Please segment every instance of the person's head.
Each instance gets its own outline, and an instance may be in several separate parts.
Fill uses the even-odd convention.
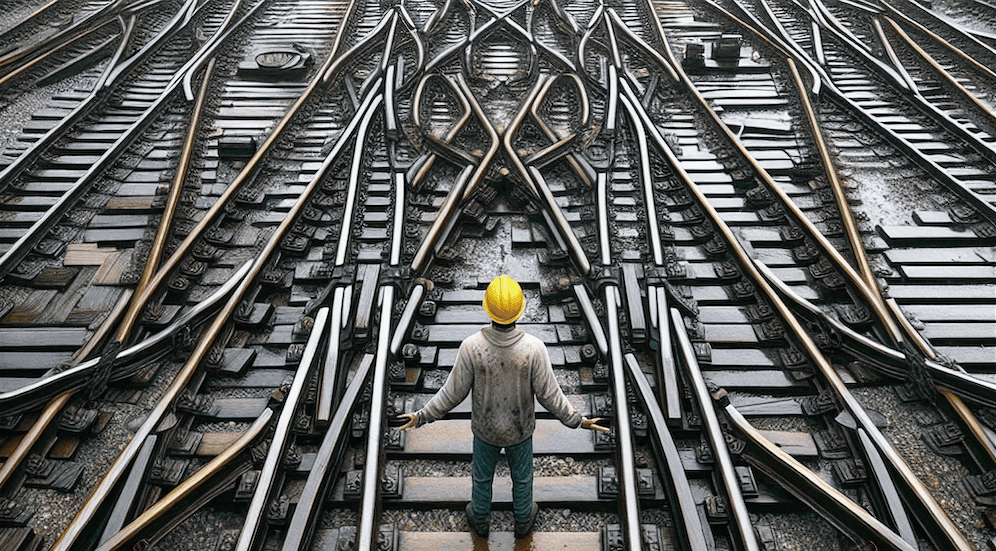
[[[507,275],[501,275],[490,283],[485,294],[482,304],[485,311],[498,327],[508,327],[514,325],[517,319],[522,315],[525,305],[523,293],[519,284]]]

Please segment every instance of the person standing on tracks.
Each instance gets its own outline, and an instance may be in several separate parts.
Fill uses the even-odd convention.
[[[532,437],[535,427],[534,397],[566,426],[608,432],[608,428],[596,424],[599,419],[585,418],[570,404],[556,380],[546,348],[541,340],[516,327],[516,322],[525,309],[525,301],[520,285],[507,275],[501,275],[488,285],[482,305],[493,323],[467,338],[461,344],[453,368],[445,384],[421,410],[399,416],[408,420],[400,429],[405,430],[436,421],[472,393],[472,430],[474,435],[472,469],[472,499],[465,510],[471,530],[481,538],[489,535],[493,476],[500,452],[504,447],[511,473],[516,537],[521,538],[531,533],[539,508],[532,498],[533,466]]]

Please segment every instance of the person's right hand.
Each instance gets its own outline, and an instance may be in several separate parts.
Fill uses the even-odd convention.
[[[588,419],[586,416],[582,418],[581,428],[603,432],[607,433],[611,431],[609,428],[597,424],[597,422],[601,420],[601,418]]]
[[[417,424],[417,418],[416,414],[412,413],[403,413],[397,416],[397,418],[402,419],[407,419],[407,421],[404,425],[399,428],[399,430],[406,430],[413,427]]]

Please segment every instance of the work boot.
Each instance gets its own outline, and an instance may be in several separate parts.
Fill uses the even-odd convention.
[[[531,506],[531,510],[529,520],[525,523],[516,522],[514,534],[516,539],[520,539],[526,537],[532,530],[539,510],[538,506],[534,501]]]
[[[468,503],[465,508],[465,512],[468,523],[472,532],[473,533],[482,538],[487,538],[489,534],[489,525],[480,526],[475,517],[472,510],[472,504]]]

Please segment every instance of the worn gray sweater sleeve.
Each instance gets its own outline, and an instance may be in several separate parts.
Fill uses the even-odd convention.
[[[579,427],[582,421],[582,416],[568,400],[556,380],[546,348],[541,345],[538,351],[534,354],[532,376],[532,382],[533,390],[540,404],[556,417],[566,426],[573,428]]]
[[[462,345],[458,352],[454,365],[444,385],[423,408],[416,412],[417,426],[421,426],[439,419],[454,407],[466,399],[472,387],[474,376],[473,367],[467,357],[467,352]]]

